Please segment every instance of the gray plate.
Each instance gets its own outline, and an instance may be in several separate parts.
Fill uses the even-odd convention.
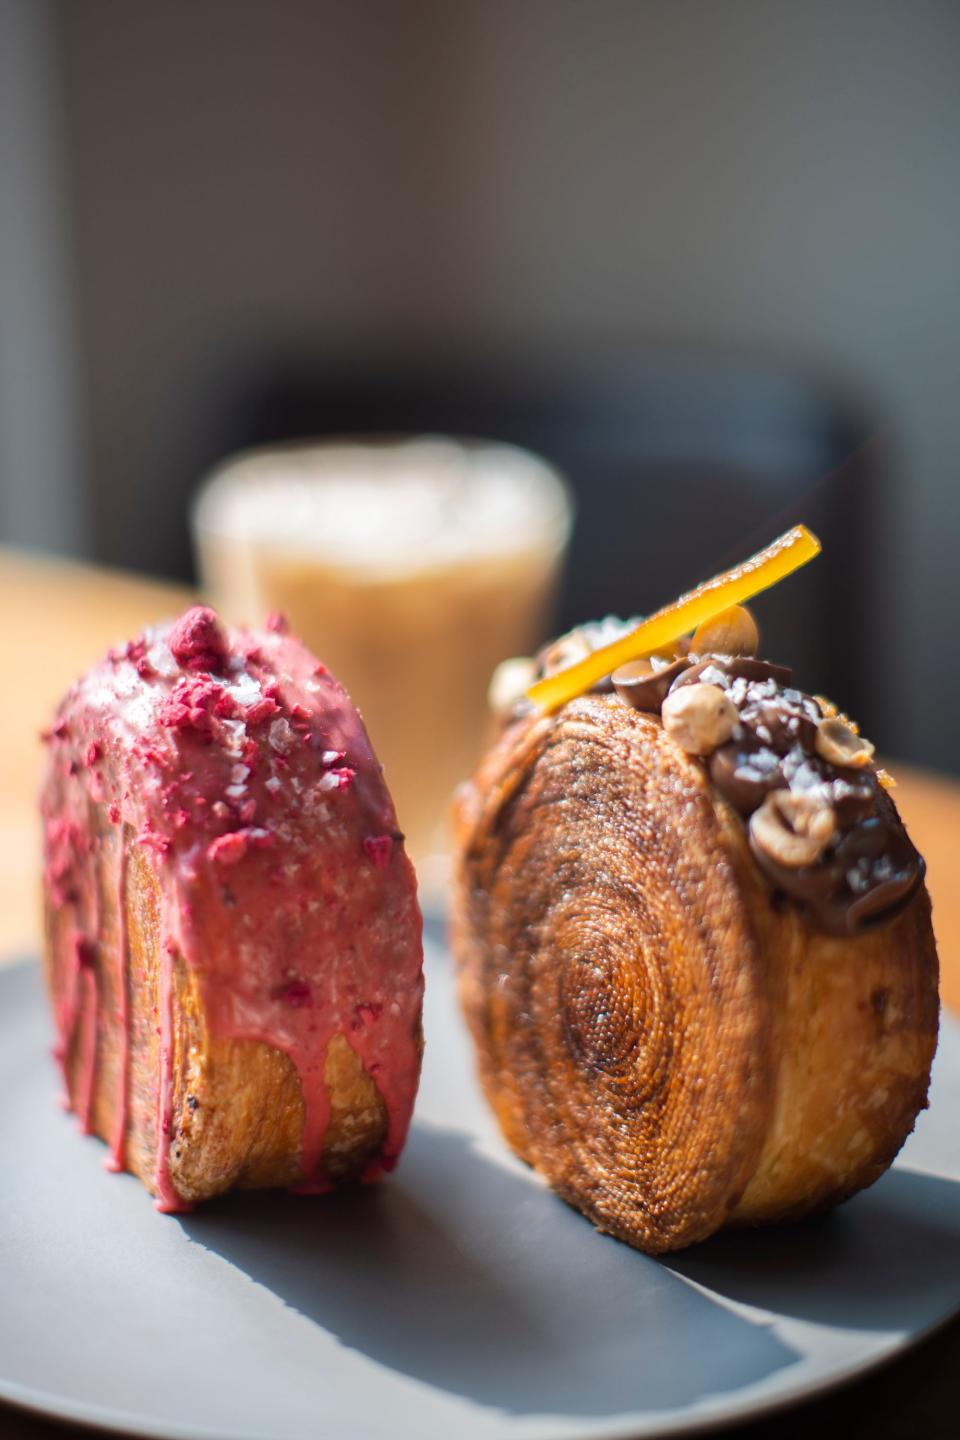
[[[154,1436],[213,1436],[239,1440],[401,1440],[529,1440],[678,1433],[750,1415],[810,1394],[883,1360],[960,1307],[960,1027],[945,1021],[931,1103],[893,1173],[828,1219],[795,1229],[725,1235],[663,1264],[599,1235],[508,1156],[479,1097],[444,957],[435,951],[429,961],[426,1065],[415,1125],[399,1171],[385,1184],[316,1200],[279,1194],[228,1198],[186,1218],[160,1216],[136,1180],[104,1172],[102,1145],[81,1136],[57,1104],[58,1082],[48,1051],[50,1035],[36,970],[25,965],[0,974],[0,1396],[56,1415]]]

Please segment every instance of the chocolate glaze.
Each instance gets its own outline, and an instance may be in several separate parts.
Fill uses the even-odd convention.
[[[763,662],[745,662],[738,658],[712,656],[678,676],[675,687],[697,678],[723,687],[739,711],[739,729],[733,740],[713,753],[708,762],[710,778],[720,793],[746,819],[774,788],[816,794],[832,806],[838,832],[817,865],[798,868],[781,865],[751,839],[751,849],[759,865],[778,890],[802,904],[814,925],[836,935],[854,935],[871,925],[892,917],[909,899],[923,878],[923,864],[873,767],[843,768],[823,760],[815,751],[816,728],[823,712],[814,698],[789,685],[790,672]]]
[[[723,672],[726,680],[739,679],[749,682],[760,682],[771,679],[781,686],[789,685],[792,675],[790,668],[752,657],[723,657]],[[699,658],[690,656],[691,665],[684,675],[683,683],[716,683],[712,676],[706,673],[715,663],[717,657],[710,656]]]
[[[111,988],[127,1036],[128,958],[124,927],[126,858],[131,844],[148,855],[162,893],[161,1067],[157,1079],[157,1204],[163,1210],[185,1208],[170,1179],[172,1056],[171,976],[180,955],[197,973],[209,1025],[216,1035],[262,1041],[288,1054],[299,1072],[304,1103],[300,1188],[327,1189],[320,1158],[330,1109],[323,1073],[328,1042],[338,1032],[351,1044],[381,1093],[388,1119],[384,1150],[365,1178],[394,1167],[405,1139],[418,1081],[422,964],[421,926],[415,879],[382,775],[360,718],[344,690],[301,644],[276,623],[264,633],[229,630],[206,607],[195,607],[170,626],[150,630],[82,678],[64,698],[51,733],[43,794],[45,891],[48,907],[69,913],[71,944],[56,946],[52,959],[60,1062],[79,1049],[82,1061],[69,1101],[88,1131],[103,1004],[93,958],[108,941],[99,912],[97,866],[111,868],[120,926]],[[111,1166],[122,1170],[127,1120],[128,1055],[121,1056]]]
[[[744,737],[724,745],[714,752],[707,762],[711,780],[729,802],[743,816],[748,816],[759,806],[770,791],[784,787],[786,783],[781,757],[755,739]]]
[[[681,644],[675,670],[671,667],[670,690],[699,682],[719,685],[737,706],[739,723],[733,738],[704,761],[713,786],[746,822],[771,790],[814,791],[834,809],[838,832],[817,864],[797,869],[781,865],[751,842],[752,854],[776,890],[800,904],[812,924],[830,933],[847,937],[892,918],[910,899],[923,880],[924,865],[873,765],[854,768],[833,765],[816,754],[814,738],[823,713],[817,700],[793,686],[791,669],[752,657],[689,654]],[[596,693],[615,688],[623,702],[643,711],[658,711],[664,697],[652,673],[649,682],[635,679],[617,683],[608,677],[592,688]],[[636,626],[637,620],[608,619],[579,627],[575,634],[581,652],[608,644]],[[538,655],[538,675],[550,674],[572,662],[561,642],[554,642]]]

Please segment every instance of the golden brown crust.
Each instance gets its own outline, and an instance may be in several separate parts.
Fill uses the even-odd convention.
[[[900,1149],[925,1101],[938,1028],[938,965],[927,892],[922,888],[905,910],[888,923],[853,939],[838,939],[812,929],[793,905],[777,906],[745,847],[739,822],[728,812],[730,839],[745,900],[776,989],[772,1043],[778,1071],[764,1147],[749,1186],[731,1219],[737,1224],[789,1220],[838,1203],[881,1177]]]
[[[196,973],[180,956],[172,957],[173,1076],[170,1103],[170,1178],[185,1203],[199,1202],[233,1188],[260,1188],[290,1185],[298,1179],[304,1112],[300,1080],[291,1059],[268,1044],[211,1035]],[[161,955],[161,889],[145,850],[114,830],[103,830],[98,892],[102,929],[94,976],[103,1001],[93,1078],[91,1129],[108,1143],[114,1137],[120,1092],[118,1079],[125,1043],[129,1045],[129,1105],[125,1143],[126,1166],[157,1194],[157,1077],[160,1066]],[[324,1071],[331,1107],[322,1160],[331,1181],[358,1175],[382,1147],[387,1121],[381,1094],[347,1041],[337,1034],[328,1045]],[[126,990],[129,1012],[126,1042],[117,995],[118,906],[106,880],[114,872],[108,847],[121,843],[128,844],[125,895],[127,956]],[[76,1096],[82,1084],[83,1036],[78,1032],[66,1065],[70,1094]],[[59,935],[59,914],[48,910],[48,955],[67,939]]]
[[[665,736],[658,722],[607,697],[587,696],[546,719],[527,719],[509,727],[458,800],[454,935],[463,1001],[477,1047],[482,1083],[511,1146],[600,1227],[649,1252],[679,1248],[730,1224],[790,1218],[842,1198],[878,1177],[901,1145],[924,1099],[936,1034],[936,958],[925,892],[891,924],[851,942],[814,933],[791,905],[778,910],[746,847],[741,823],[709,785],[702,767]]]

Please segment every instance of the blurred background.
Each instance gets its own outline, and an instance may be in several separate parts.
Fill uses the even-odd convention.
[[[867,722],[884,752],[957,772],[960,491],[960,185],[960,6],[946,0],[418,0],[0,0],[0,540],[180,579],[192,576],[187,507],[201,477],[222,456],[245,445],[306,436],[434,431],[507,439],[537,449],[570,477],[580,512],[561,594],[559,621],[649,609],[803,518],[823,535],[827,556],[759,607],[771,651]]]

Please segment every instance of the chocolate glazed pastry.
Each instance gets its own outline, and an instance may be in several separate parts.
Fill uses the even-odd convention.
[[[482,1084],[511,1147],[600,1228],[651,1254],[700,1241],[722,1227],[793,1220],[836,1204],[877,1179],[890,1164],[924,1106],[937,1031],[937,960],[922,869],[864,740],[826,704],[791,688],[789,672],[749,657],[707,655],[710,636],[697,634],[688,654],[635,663],[635,673],[613,675],[614,693],[595,688],[545,715],[520,705],[457,802],[454,936],[462,998],[477,1050]],[[669,686],[642,683],[647,671],[670,667]]]

